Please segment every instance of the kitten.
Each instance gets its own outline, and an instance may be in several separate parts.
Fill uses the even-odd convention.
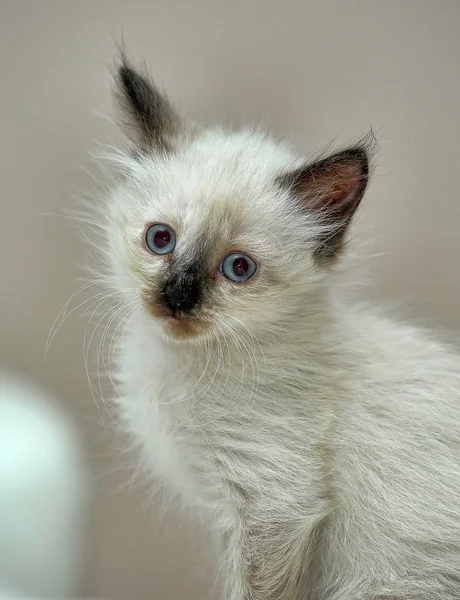
[[[224,600],[452,600],[460,598],[460,358],[424,332],[341,302],[333,269],[344,249],[348,228],[370,178],[371,139],[309,163],[261,132],[205,128],[182,119],[152,81],[123,59],[114,77],[118,117],[133,146],[116,159],[122,171],[101,213],[106,232],[109,285],[134,307],[132,320],[123,335],[118,377],[122,388],[119,409],[147,467],[207,522],[215,537],[224,578]]]

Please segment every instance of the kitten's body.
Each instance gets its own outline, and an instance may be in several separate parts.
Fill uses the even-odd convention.
[[[322,224],[315,209],[324,187],[335,212],[347,225],[350,217],[338,203],[364,192],[357,185],[355,154],[348,152],[329,162],[316,164],[287,190],[280,183],[280,172],[293,173],[293,158],[286,149],[255,133],[227,134],[222,131],[175,133],[170,114],[166,133],[158,147],[158,120],[148,126],[131,114],[130,130],[141,127],[141,155],[126,159],[127,175],[111,197],[109,237],[112,284],[137,306],[143,306],[124,334],[119,374],[123,389],[120,412],[148,468],[202,514],[215,535],[222,564],[226,600],[368,600],[379,598],[422,600],[452,600],[460,598],[460,366],[459,358],[421,332],[341,303],[328,265],[340,244],[330,220]],[[204,274],[224,253],[243,248],[258,258],[258,278],[235,286],[217,274],[207,276],[201,304],[179,320],[165,322],[157,289],[165,271],[173,274],[195,254],[197,240]],[[177,251],[166,259],[149,255],[139,242],[146,223],[166,223],[176,229]],[[122,72],[121,92],[134,108],[157,92],[131,71]],[[308,210],[301,212],[292,202],[293,191],[306,201]]]
[[[265,359],[254,344],[259,372],[257,400],[249,394],[240,394],[234,372],[222,393],[228,369],[238,371],[240,354],[234,347],[224,359],[215,380],[216,363],[208,364],[205,352],[196,350],[192,358],[182,347],[152,338],[147,323],[140,321],[127,338],[123,375],[127,392],[120,409],[144,456],[161,478],[181,494],[188,505],[196,506],[215,530],[225,536],[235,536],[236,555],[230,557],[235,570],[230,579],[229,599],[244,598],[244,569],[238,554],[241,543],[253,544],[253,560],[268,561],[261,585],[285,585],[283,569],[288,569],[288,559],[304,561],[307,569],[311,551],[316,553],[315,569],[307,573],[318,587],[311,595],[286,594],[286,599],[323,598],[318,590],[325,587],[338,592],[324,594],[324,598],[350,599],[371,598],[378,593],[392,597],[424,599],[458,599],[460,587],[460,406],[454,391],[460,384],[458,359],[418,332],[367,314],[333,306],[338,321],[319,330],[303,345],[296,332],[288,334],[291,342],[262,347]],[[247,384],[252,388],[252,367]],[[256,598],[273,598],[261,592]]]

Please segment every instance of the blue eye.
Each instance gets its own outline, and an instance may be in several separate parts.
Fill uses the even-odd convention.
[[[156,224],[149,227],[144,238],[149,249],[156,254],[165,255],[170,253],[174,250],[176,243],[176,238],[172,229],[165,225],[160,224]]]
[[[222,263],[220,265],[220,273],[230,280],[238,283],[247,281],[255,274],[257,267],[255,262],[249,256],[239,253],[232,253],[223,259]]]

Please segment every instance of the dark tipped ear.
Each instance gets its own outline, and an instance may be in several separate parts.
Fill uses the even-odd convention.
[[[147,75],[139,73],[129,63],[125,56],[122,56],[115,73],[114,90],[115,100],[121,126],[132,142],[142,149],[147,150],[156,147],[169,150],[172,139],[179,132],[181,125],[180,121],[168,99],[156,86]]]
[[[282,175],[277,178],[277,182],[290,190],[303,211],[316,215],[319,227],[314,252],[315,259],[319,262],[328,261],[338,256],[343,245],[345,233],[364,194],[369,179],[369,158],[367,146],[363,144],[346,149],[331,156]]]

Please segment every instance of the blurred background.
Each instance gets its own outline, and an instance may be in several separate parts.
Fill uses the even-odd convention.
[[[287,137],[305,154],[335,140],[340,144],[373,128],[380,140],[377,169],[358,224],[362,259],[350,272],[351,281],[366,280],[358,289],[359,297],[397,305],[409,317],[448,331],[460,330],[460,202],[458,191],[460,160],[460,35],[460,1],[454,0],[128,0],[1,0],[0,13],[0,367],[12,368],[45,387],[77,431],[78,445],[89,462],[93,490],[87,540],[80,544],[86,563],[78,594],[117,600],[195,600],[213,597],[211,561],[207,558],[202,534],[175,512],[160,520],[157,504],[138,487],[128,485],[133,473],[112,441],[114,420],[102,404],[93,400],[85,371],[84,350],[86,319],[79,308],[59,328],[45,360],[45,344],[52,326],[69,297],[80,288],[86,253],[72,222],[61,215],[76,206],[83,195],[98,201],[97,171],[90,156],[98,143],[118,143],[122,140],[110,120],[109,75],[116,42],[123,39],[132,56],[146,62],[158,82],[166,87],[178,106],[199,118],[233,124],[264,123],[277,135]],[[34,454],[33,439],[20,432],[25,445]],[[0,511],[0,532],[10,516]]]

